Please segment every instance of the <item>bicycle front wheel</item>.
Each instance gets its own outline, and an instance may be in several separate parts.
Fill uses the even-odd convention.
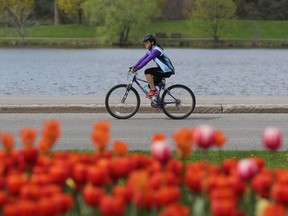
[[[111,88],[106,95],[105,100],[105,105],[107,110],[109,114],[116,118],[121,119],[127,119],[131,117],[136,114],[139,108],[140,104],[140,98],[138,92],[133,87],[126,84],[120,84]]]
[[[162,108],[164,113],[169,117],[173,119],[183,119],[187,117],[193,112],[195,108],[196,102],[195,96],[191,89],[184,85],[178,84],[168,87],[167,89],[163,94],[161,100]]]

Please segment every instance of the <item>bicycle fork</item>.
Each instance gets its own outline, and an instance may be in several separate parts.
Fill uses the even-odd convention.
[[[126,88],[126,91],[121,101],[121,103],[125,103],[125,101],[132,86],[132,83],[129,83]]]

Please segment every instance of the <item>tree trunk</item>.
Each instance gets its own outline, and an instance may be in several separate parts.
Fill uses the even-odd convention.
[[[128,28],[124,29],[120,34],[119,41],[119,45],[121,46],[125,46],[128,40],[128,37],[130,30],[129,26]]]
[[[20,45],[24,45],[25,43],[25,18],[20,19],[22,18],[20,17],[8,7],[5,8],[5,9],[14,22],[15,23],[18,34],[19,35],[21,39],[20,43],[22,44]]]
[[[23,24],[19,26],[19,30],[20,34],[19,32],[21,39],[21,45],[25,45],[26,44],[25,39],[25,31],[24,24]]]
[[[78,24],[82,24],[82,9],[79,9],[78,12]]]
[[[54,25],[59,25],[60,21],[59,23],[59,11],[57,6],[57,2],[58,1],[54,0]]]

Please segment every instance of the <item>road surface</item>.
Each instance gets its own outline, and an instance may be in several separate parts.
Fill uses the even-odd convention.
[[[0,113],[0,131],[8,131],[14,134],[17,138],[17,147],[21,146],[19,135],[19,130],[24,127],[32,127],[40,131],[45,120],[54,119],[58,119],[61,123],[62,135],[54,149],[94,149],[90,139],[93,123],[99,121],[110,121],[111,125],[111,132],[112,140],[121,140],[127,142],[131,151],[136,149],[147,150],[150,148],[150,138],[156,132],[161,132],[166,134],[172,147],[174,144],[171,136],[178,128],[187,127],[191,128],[203,124],[208,124],[223,131],[228,138],[228,142],[223,149],[230,150],[259,150],[263,149],[261,141],[261,134],[266,126],[274,126],[278,127],[283,131],[284,139],[282,150],[286,150],[288,142],[288,114],[244,114],[192,114],[189,118],[182,120],[173,120],[168,118],[162,113],[138,113],[130,119],[126,120],[118,120],[113,118],[107,113],[31,113]]]

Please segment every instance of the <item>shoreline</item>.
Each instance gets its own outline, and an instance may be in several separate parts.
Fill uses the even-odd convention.
[[[201,48],[205,49],[210,48],[246,48],[248,49],[253,48],[288,49],[288,39],[223,39],[216,42],[212,40],[208,39],[179,38],[159,38],[159,43],[165,47],[174,48]],[[0,38],[0,48],[19,48],[23,47],[40,48],[142,48],[142,44],[138,41],[130,42],[126,44],[121,46],[118,44],[104,44],[100,43],[97,39],[89,38],[26,38],[25,44],[21,44],[20,38]]]

